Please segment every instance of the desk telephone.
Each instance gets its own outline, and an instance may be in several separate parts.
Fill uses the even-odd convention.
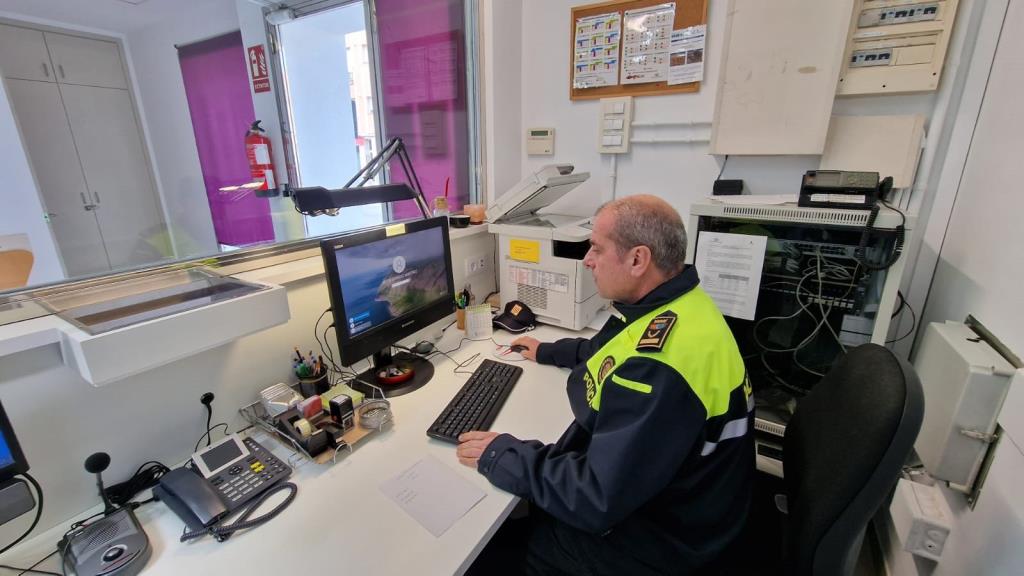
[[[255,526],[275,516],[292,501],[296,487],[290,483],[280,483],[291,474],[291,468],[252,438],[241,438],[233,434],[226,438],[192,455],[193,468],[178,468],[164,475],[152,492],[185,522],[188,530],[182,536],[182,541],[210,534],[222,541],[235,531]],[[277,508],[257,519],[247,520],[253,509],[273,493],[286,488],[292,492]],[[219,525],[226,517],[246,507],[239,521],[227,526]]]

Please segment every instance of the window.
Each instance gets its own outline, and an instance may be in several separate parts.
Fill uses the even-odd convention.
[[[377,19],[368,26],[365,2],[350,2],[312,13],[278,26],[287,115],[290,120],[295,186],[340,188],[394,136],[402,139],[428,203],[447,192],[449,208],[455,211],[475,197],[475,139],[470,133],[471,102],[468,94],[467,19],[463,0],[375,0],[374,9]],[[420,215],[417,206],[412,201],[383,205],[344,208],[338,217],[305,217],[307,235],[334,233]],[[406,182],[405,173],[395,164],[385,178],[391,182]]]

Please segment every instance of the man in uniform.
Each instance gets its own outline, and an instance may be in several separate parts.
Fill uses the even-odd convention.
[[[691,573],[711,563],[741,532],[750,503],[754,465],[751,393],[737,345],[719,310],[700,286],[695,268],[684,266],[686,235],[680,216],[669,204],[654,196],[640,195],[607,203],[596,212],[586,265],[592,272],[600,295],[613,301],[613,316],[593,338],[567,338],[548,344],[523,336],[516,340],[526,358],[571,369],[566,385],[574,420],[556,444],[520,440],[510,435],[475,430],[461,435],[457,453],[461,463],[475,468],[494,485],[533,503],[530,518],[505,524],[474,565],[474,570],[505,573],[634,574]]]

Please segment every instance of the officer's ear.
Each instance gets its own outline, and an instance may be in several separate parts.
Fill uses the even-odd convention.
[[[644,245],[640,245],[631,249],[630,254],[630,264],[631,272],[634,277],[642,276],[647,271],[651,264],[651,253],[650,248]]]

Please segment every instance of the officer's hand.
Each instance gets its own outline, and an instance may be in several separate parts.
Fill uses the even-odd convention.
[[[485,452],[487,447],[491,442],[500,433],[487,431],[469,431],[460,435],[458,439],[460,443],[457,448],[457,455],[460,462],[461,463],[476,470],[480,456]]]
[[[515,339],[511,344],[511,346],[521,347],[521,349],[517,350],[523,357],[536,362],[537,356],[537,350],[540,343],[537,339],[526,336],[522,336]]]

